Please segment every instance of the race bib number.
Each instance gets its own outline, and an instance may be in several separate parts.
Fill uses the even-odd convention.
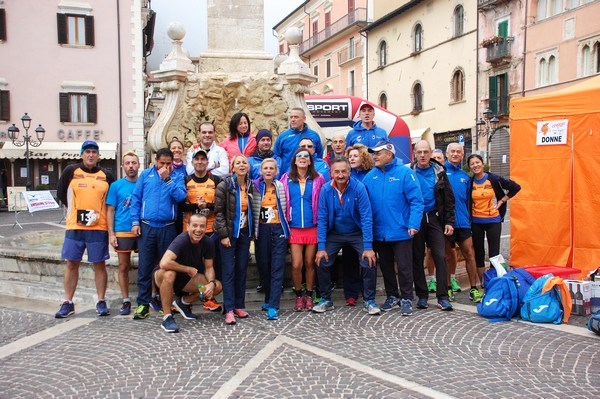
[[[81,210],[77,209],[77,225],[89,227],[93,226],[97,224],[99,220],[99,212],[94,210]]]
[[[273,223],[277,218],[277,209],[276,209],[272,207],[261,207],[260,212],[260,223]]]
[[[241,213],[240,222],[240,228],[243,228],[248,226],[248,220],[246,211]]]

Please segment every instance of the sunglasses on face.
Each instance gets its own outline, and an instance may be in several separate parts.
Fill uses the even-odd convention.
[[[297,153],[296,158],[307,158],[311,155],[307,154],[306,154],[300,153],[302,154],[298,154]]]

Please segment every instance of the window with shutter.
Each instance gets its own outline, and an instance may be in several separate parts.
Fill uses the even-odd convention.
[[[490,77],[489,78],[489,91],[488,104],[489,108],[495,116],[498,112],[498,83],[497,76],[492,76]]]
[[[5,90],[0,90],[0,120],[7,121],[10,119],[10,95],[9,91]]]
[[[6,35],[6,18],[5,9],[0,9],[0,41],[5,41],[7,40]]]
[[[79,93],[59,93],[60,121],[70,123],[97,123],[97,94]]]
[[[57,21],[58,43],[79,46],[95,46],[94,25],[94,17],[82,15],[58,13],[57,16]]]
[[[509,22],[508,20],[504,20],[504,21],[498,23],[498,36],[503,37],[508,37],[508,26]]]

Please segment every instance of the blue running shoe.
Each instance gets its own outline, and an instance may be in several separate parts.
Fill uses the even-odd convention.
[[[160,296],[156,295],[157,296],[153,296],[149,304],[152,309],[158,312],[161,312],[162,310],[162,305],[161,301]]]
[[[319,303],[312,308],[312,311],[318,313],[323,313],[334,309],[334,306],[332,301],[323,298]]]
[[[381,311],[374,300],[370,300],[368,301],[364,301],[363,308],[363,310],[369,314],[370,315],[380,315]]]
[[[430,306],[428,304],[428,300],[424,298],[419,298],[417,302],[417,303],[416,307],[419,309],[426,309]]]
[[[267,320],[278,320],[278,313],[276,308],[269,308],[267,312]]]
[[[261,307],[261,310],[264,311],[268,311],[269,309],[269,304],[267,303],[263,303]]]
[[[131,311],[131,303],[130,301],[126,301],[122,303],[122,307],[119,310],[119,314],[122,315],[129,315]]]
[[[110,313],[105,300],[101,300],[97,302],[96,307],[97,312],[98,316],[108,316]]]
[[[439,299],[441,300],[438,300],[437,306],[440,310],[445,311],[452,311],[453,309],[452,305],[451,304],[448,300],[444,299]]]
[[[66,318],[74,314],[74,304],[67,301],[65,301],[61,306],[59,311],[55,314],[55,318]]]
[[[188,304],[184,304],[182,301],[182,298],[179,298],[173,302],[173,305],[178,311],[185,319],[190,320],[197,319],[198,317],[197,315],[192,312],[192,306]]]
[[[399,305],[402,317],[403,316],[407,316],[412,315],[413,311],[412,306],[412,301],[409,299],[401,299]]]
[[[162,321],[161,326],[161,328],[165,331],[169,333],[175,333],[179,332],[179,328],[177,324],[172,315],[168,315],[166,319]]]
[[[392,310],[399,302],[399,298],[398,298],[394,296],[389,296],[380,308],[383,311],[387,311],[385,312]]]

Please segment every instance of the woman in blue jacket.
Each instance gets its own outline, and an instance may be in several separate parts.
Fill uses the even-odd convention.
[[[290,226],[290,244],[292,260],[292,278],[296,295],[294,311],[312,310],[313,306],[312,296],[315,279],[315,259],[317,248],[317,213],[319,193],[325,181],[322,175],[315,170],[311,153],[305,148],[299,148],[294,154],[289,173],[284,174],[281,179],[285,190],[287,206],[286,211],[286,217]],[[302,272],[305,267],[306,293],[302,292]]]
[[[485,255],[484,242],[487,235],[489,259],[500,253],[500,244],[501,230],[508,200],[518,193],[521,189],[520,185],[513,181],[494,174],[490,172],[485,172],[483,158],[477,154],[472,154],[467,158],[467,163],[473,175],[470,181],[469,207],[472,220],[471,226],[473,237],[473,243],[477,268],[480,279],[483,283],[483,275],[485,264]]]
[[[254,193],[252,199],[253,216],[255,221],[255,241],[256,259],[264,289],[265,299],[262,309],[267,311],[267,320],[277,320],[285,269],[285,258],[287,254],[287,242],[289,235],[289,227],[284,215],[287,204],[283,184],[275,178],[279,172],[277,161],[272,158],[266,158],[261,162],[260,171],[261,176],[253,182]]]

